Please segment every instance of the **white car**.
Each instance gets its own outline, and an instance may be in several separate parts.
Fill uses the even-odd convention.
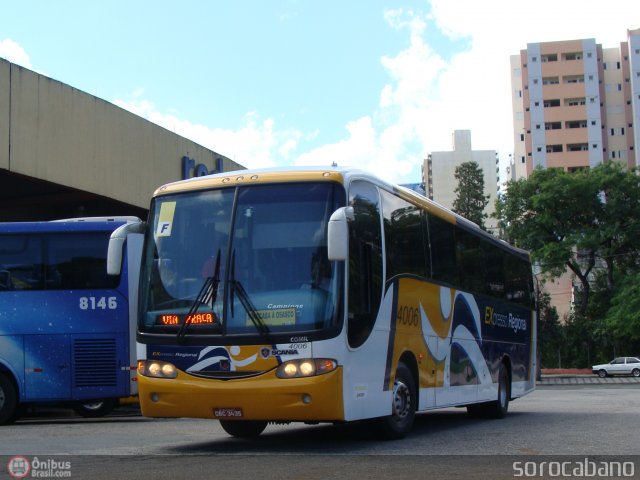
[[[614,375],[631,375],[635,377],[640,377],[640,359],[636,357],[618,357],[606,364],[592,366],[592,372],[602,378]]]

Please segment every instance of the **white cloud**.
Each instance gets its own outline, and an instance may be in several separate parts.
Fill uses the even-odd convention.
[[[0,40],[0,57],[4,58],[10,62],[20,65],[29,69],[33,69],[30,59],[24,49],[16,42],[9,38],[5,38],[4,40]]]
[[[441,78],[435,108],[428,114],[438,116],[437,123],[446,124],[450,134],[455,129],[471,129],[473,149],[497,149],[504,164],[513,147],[513,132],[509,57],[526,48],[527,43],[593,38],[605,48],[618,47],[626,38],[626,29],[638,26],[625,23],[640,18],[640,3],[626,0],[609,0],[604,4],[598,0],[539,0],[535,2],[508,0],[487,0],[480,2],[476,0],[431,0],[431,17],[441,31],[455,39],[469,37],[471,50],[454,55]],[[436,120],[431,118],[427,124]]]
[[[389,27],[407,35],[407,46],[396,54],[380,57],[380,65],[388,75],[389,83],[380,86],[379,103],[346,123],[344,137],[339,141],[308,150],[306,146],[319,137],[320,131],[306,132],[280,129],[274,120],[254,112],[246,113],[240,128],[216,128],[192,123],[170,109],[160,113],[144,96],[144,89],[135,90],[128,101],[118,99],[115,103],[164,127],[231,158],[249,168],[282,165],[329,165],[333,162],[363,168],[394,182],[416,182],[420,180],[420,165],[430,151],[450,150],[453,130],[471,129],[473,149],[496,149],[504,162],[513,148],[509,57],[526,47],[526,43],[585,38],[594,38],[606,48],[619,46],[626,38],[626,29],[639,26],[624,23],[640,17],[640,2],[627,0],[607,0],[605,8],[600,0],[539,0],[534,2],[519,0],[431,0],[423,4],[427,13],[403,9],[387,10],[384,17]],[[31,68],[29,57],[16,42],[6,39],[0,42],[0,56]],[[437,38],[450,38],[453,43],[444,46]]]

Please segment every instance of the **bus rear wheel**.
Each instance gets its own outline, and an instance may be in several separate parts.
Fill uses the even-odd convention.
[[[240,438],[254,438],[260,435],[265,429],[267,425],[267,421],[229,420],[220,420],[220,424],[225,432],[232,436]]]
[[[417,392],[414,378],[409,368],[405,364],[400,363],[397,368],[393,391],[392,404],[392,415],[379,419],[383,438],[391,440],[403,438],[411,431],[415,417],[417,402]]]
[[[12,381],[4,374],[0,373],[0,425],[4,425],[12,423],[18,417],[18,398],[16,389]]]
[[[74,404],[73,409],[77,414],[86,418],[95,418],[102,417],[108,414],[116,407],[117,403],[116,399],[105,399],[103,400],[98,400],[89,402]]]
[[[498,419],[503,418],[507,415],[509,403],[510,395],[509,375],[505,366],[501,364],[498,376],[498,398],[494,401],[477,404],[472,404],[467,406],[467,410],[470,415],[474,417],[493,418]]]

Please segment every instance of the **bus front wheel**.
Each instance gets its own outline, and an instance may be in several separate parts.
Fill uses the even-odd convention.
[[[403,438],[411,431],[415,417],[417,402],[417,392],[414,378],[409,368],[405,364],[400,363],[397,368],[393,391],[392,404],[392,411],[391,415],[380,419],[380,425],[383,437],[390,440]]]
[[[229,420],[220,420],[221,426],[225,432],[232,436],[240,438],[253,438],[259,436],[265,429],[267,425],[267,421]]]
[[[17,418],[18,410],[18,400],[17,391],[12,381],[4,374],[0,373],[0,425],[10,424]]]

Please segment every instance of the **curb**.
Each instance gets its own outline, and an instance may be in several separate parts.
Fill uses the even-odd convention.
[[[541,380],[536,381],[536,386],[557,385],[626,385],[635,384],[640,385],[640,378],[636,377],[626,376],[609,377],[601,378],[595,375],[543,375]]]

